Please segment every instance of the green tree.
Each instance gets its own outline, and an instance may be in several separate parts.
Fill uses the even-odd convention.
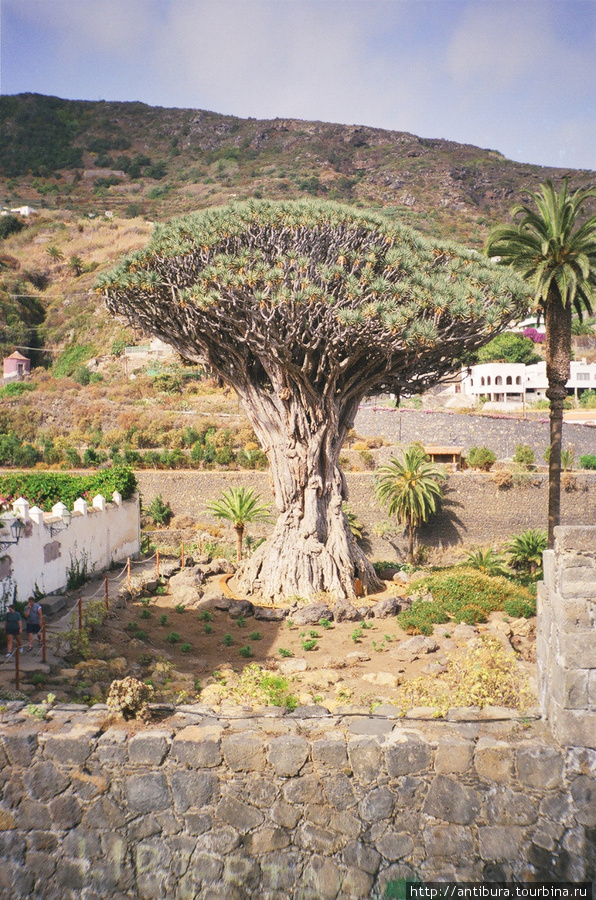
[[[520,280],[475,253],[455,245],[426,240],[397,223],[348,207],[311,201],[290,202],[251,201],[203,211],[158,227],[149,246],[97,281],[110,309],[163,338],[186,358],[206,366],[233,387],[270,462],[276,505],[281,513],[271,536],[243,566],[238,576],[239,585],[247,594],[254,590],[269,598],[291,594],[314,596],[321,590],[352,598],[357,576],[367,591],[381,586],[370,562],[352,538],[341,503],[348,498],[339,462],[341,447],[353,423],[360,401],[368,392],[421,393],[460,365],[527,307],[527,290]]]
[[[481,549],[468,550],[464,565],[468,567],[473,568],[488,576],[505,576],[512,573],[507,568],[503,556],[491,548],[485,549]]]
[[[400,523],[408,527],[408,545],[407,560],[409,564],[414,564],[414,540],[415,530],[428,521],[429,517],[436,512],[443,493],[443,485],[446,479],[446,475],[443,469],[433,464],[423,449],[415,443],[402,452],[402,458],[392,457],[390,462],[377,470],[378,478],[375,488],[377,498],[387,509],[388,516],[395,516]]]
[[[585,309],[591,316],[596,282],[596,215],[581,222],[582,209],[589,198],[596,196],[595,190],[579,190],[570,195],[566,180],[558,194],[548,180],[537,193],[530,193],[536,208],[517,204],[512,210],[513,218],[519,218],[518,224],[497,226],[488,237],[487,248],[488,256],[498,256],[502,264],[509,265],[519,272],[533,288],[535,301],[544,315],[546,327],[545,343],[548,387],[547,396],[550,401],[550,429],[548,547],[554,545],[554,529],[560,521],[561,460],[563,404],[567,396],[566,385],[570,375],[572,316],[574,306],[580,320]]]
[[[50,244],[46,249],[47,254],[53,262],[60,262],[64,259],[64,255],[62,251],[59,247],[54,244]]]
[[[539,361],[543,358],[535,352],[535,345],[531,339],[516,334],[506,333],[499,335],[478,351],[478,363],[501,362],[532,364]]]
[[[237,548],[237,561],[242,561],[242,544],[246,525],[256,521],[266,521],[270,520],[269,508],[260,503],[261,498],[259,494],[254,494],[253,489],[239,488],[232,488],[222,493],[220,499],[210,502],[207,507],[208,511],[216,517],[231,522],[236,532]]]
[[[76,277],[80,276],[84,270],[84,264],[82,258],[76,255],[71,255],[69,259],[68,265],[69,269],[73,274]]]

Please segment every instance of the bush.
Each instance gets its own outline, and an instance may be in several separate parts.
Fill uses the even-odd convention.
[[[17,234],[25,227],[23,222],[16,216],[12,215],[8,215],[0,217],[0,239],[4,239],[13,234]]]
[[[596,390],[591,389],[583,391],[579,399],[580,404],[582,407],[591,409],[596,408]]]
[[[479,469],[483,471],[489,471],[497,459],[496,454],[491,450],[484,446],[480,447],[472,447],[469,452],[466,461],[469,467]]]
[[[125,500],[130,499],[137,489],[137,482],[133,472],[125,467],[115,467],[89,475],[71,475],[66,473],[48,472],[38,472],[27,474],[22,472],[0,476],[0,495],[14,497],[23,496],[32,505],[36,505],[48,512],[54,504],[61,501],[70,507],[80,497],[102,495],[109,501],[114,491],[118,491]]]
[[[513,458],[514,462],[526,470],[530,468],[535,463],[535,453],[529,445],[519,443],[516,447]]]
[[[167,525],[172,517],[173,513],[169,504],[170,503],[164,501],[161,495],[157,495],[150,504],[147,511],[150,517],[156,525]]]
[[[596,470],[596,454],[588,454],[580,456],[580,464],[583,469]]]
[[[461,568],[445,570],[418,580],[410,584],[410,592],[421,595],[412,605],[410,609],[399,614],[398,619],[400,625],[409,633],[432,634],[432,625],[444,623],[452,619],[456,623],[475,624],[486,621],[488,614],[496,610],[503,610],[506,601],[515,600],[525,602],[535,610],[535,604],[531,593],[525,588],[511,583],[503,577],[486,575],[478,571]],[[432,600],[422,599],[428,592],[432,596]]]
[[[128,677],[121,680],[116,680],[112,682],[107,700],[108,709],[113,712],[121,714],[125,719],[140,718],[146,718],[148,714],[148,709],[147,705],[153,695],[152,687],[132,677]]]

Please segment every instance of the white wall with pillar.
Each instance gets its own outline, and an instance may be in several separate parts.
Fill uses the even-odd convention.
[[[70,571],[85,569],[88,574],[106,569],[112,564],[137,555],[140,550],[140,508],[138,495],[125,502],[117,491],[108,503],[102,495],[94,497],[90,506],[82,497],[76,500],[71,513],[63,503],[56,503],[49,514],[36,507],[31,507],[23,497],[14,502],[12,512],[0,517],[3,526],[0,530],[0,614],[11,599],[25,600],[37,591],[47,594],[62,590],[67,586]],[[20,523],[18,529],[11,526],[15,520]],[[20,533],[16,542],[16,531]]]

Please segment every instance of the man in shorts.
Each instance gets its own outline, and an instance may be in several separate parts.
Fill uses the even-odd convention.
[[[40,632],[43,622],[43,614],[41,605],[31,597],[28,601],[24,614],[26,621],[26,627],[28,638],[28,645],[27,649],[30,653],[33,648],[33,635],[36,634],[38,644],[41,645],[41,636]]]
[[[13,648],[13,638],[16,638],[17,645],[20,641],[20,636],[22,629],[22,618],[19,612],[17,612],[12,604],[8,606],[5,618],[5,630],[7,638],[7,649],[6,658],[9,659],[11,657]]]

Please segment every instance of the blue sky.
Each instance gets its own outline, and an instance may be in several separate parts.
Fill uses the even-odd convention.
[[[444,138],[502,151],[508,158],[535,164],[596,170],[596,0],[0,0],[1,50],[0,89],[5,95],[28,91],[74,99],[139,100],[152,105],[205,109],[245,117],[267,118],[288,117],[367,125],[409,132],[428,138]]]

